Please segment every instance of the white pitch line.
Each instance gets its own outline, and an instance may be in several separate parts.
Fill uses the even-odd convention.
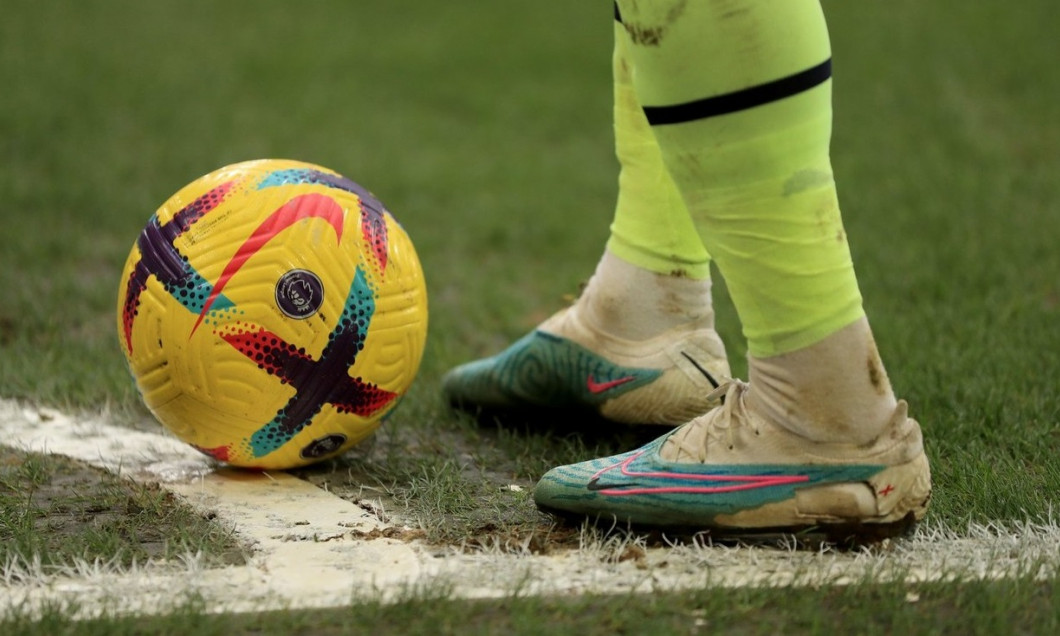
[[[122,570],[86,564],[49,573],[31,564],[0,564],[0,612],[59,604],[76,604],[82,617],[108,613],[154,613],[168,610],[195,596],[212,612],[344,606],[361,599],[395,600],[416,590],[430,590],[442,585],[453,597],[486,598],[520,594],[618,593],[714,587],[843,584],[867,579],[921,581],[952,579],[986,579],[1018,575],[1055,577],[1060,567],[1060,529],[1055,522],[1012,529],[978,529],[963,537],[921,530],[916,537],[893,544],[890,550],[854,553],[787,551],[772,548],[697,546],[648,549],[617,537],[601,538],[586,530],[583,547],[550,555],[488,551],[467,552],[384,538],[365,540],[363,534],[388,527],[371,512],[286,473],[259,473],[223,468],[174,438],[106,424],[104,417],[72,418],[56,411],[0,400],[0,440],[8,446],[69,456],[143,482],[159,483],[201,512],[232,528],[252,554],[244,567],[205,568],[194,557],[181,564],[154,563]]]

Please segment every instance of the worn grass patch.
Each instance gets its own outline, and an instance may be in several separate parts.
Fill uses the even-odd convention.
[[[214,565],[239,564],[245,562],[245,552],[227,528],[202,518],[174,499],[173,495],[155,485],[140,484],[64,457],[23,452],[0,446],[0,564],[7,564],[10,572],[25,570],[54,571],[81,562],[101,562],[115,568],[171,559],[200,552],[206,555],[206,563]]]
[[[616,453],[654,438],[665,430],[657,427],[629,427],[607,422],[590,415],[579,416],[543,411],[518,415],[456,414],[455,425],[443,430],[429,427],[395,425],[382,429],[372,440],[337,460],[294,472],[335,494],[376,511],[389,523],[422,529],[421,537],[430,542],[476,549],[485,547],[546,552],[561,547],[577,546],[577,528],[559,528],[553,518],[537,510],[530,494],[538,476],[556,463],[574,462],[592,456]]]

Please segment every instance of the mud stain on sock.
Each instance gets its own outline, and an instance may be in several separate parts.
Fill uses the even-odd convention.
[[[685,12],[688,0],[684,0],[674,4],[666,14],[661,24],[645,24],[628,18],[623,14],[623,26],[635,45],[658,47],[665,37],[668,28]],[[633,13],[637,11],[636,3],[632,3]]]
[[[887,394],[889,390],[889,382],[877,349],[874,344],[870,346],[867,362],[867,366],[870,383],[877,393],[882,396]]]

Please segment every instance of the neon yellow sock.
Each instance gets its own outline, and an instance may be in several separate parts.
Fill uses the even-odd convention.
[[[628,54],[628,37],[621,25],[615,22],[614,79],[614,119],[616,151],[622,168],[619,177],[619,194],[607,249],[620,258],[639,267],[661,274],[680,275],[702,280],[710,277],[709,264],[710,258],[698,235],[679,192],[664,164],[657,143],[634,91]]]
[[[635,66],[634,85],[668,169],[678,187],[702,239],[725,278],[742,323],[751,355],[762,357],[788,352],[813,344],[865,315],[841,220],[829,157],[831,126],[830,43],[818,0],[738,0],[722,3],[657,0],[636,3],[619,0],[620,18],[633,43],[628,52]]]

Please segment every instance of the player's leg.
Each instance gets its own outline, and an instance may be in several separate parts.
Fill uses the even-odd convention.
[[[619,2],[622,20],[631,37],[636,89],[669,170],[729,288],[748,339],[750,385],[736,382],[724,388],[725,404],[634,453],[557,468],[542,479],[534,495],[548,509],[642,522],[740,529],[854,523],[890,524],[923,515],[930,492],[930,478],[918,423],[907,417],[905,403],[895,399],[866,321],[838,207],[829,156],[831,124],[830,46],[818,0],[734,0],[724,3],[655,2]]]
[[[714,329],[709,260],[680,195],[669,176],[632,84],[628,36],[616,21],[614,80],[616,150],[621,166],[618,201],[607,248],[595,272],[577,301],[497,356],[469,363],[451,371],[443,381],[443,389],[452,402],[463,406],[500,408],[528,406],[589,407],[616,421],[676,425],[709,409],[707,393],[729,373],[724,348]]]

